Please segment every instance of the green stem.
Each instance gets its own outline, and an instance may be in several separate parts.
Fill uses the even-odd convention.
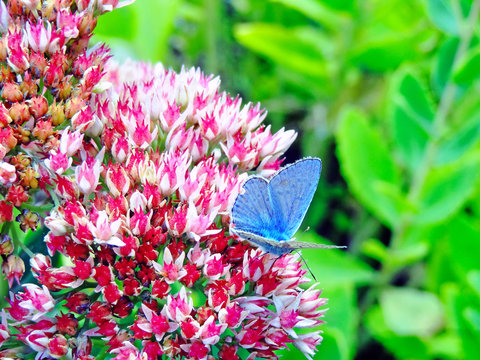
[[[54,205],[52,204],[46,204],[37,206],[32,204],[27,203],[23,203],[20,208],[21,209],[26,209],[39,213],[48,212],[52,209]]]
[[[18,233],[15,225],[13,223],[9,228],[10,234],[11,232],[13,242],[15,247],[20,247],[29,257],[33,257],[34,255],[34,253],[20,240],[21,236]]]

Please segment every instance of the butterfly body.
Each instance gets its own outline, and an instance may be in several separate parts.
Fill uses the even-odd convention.
[[[305,158],[281,169],[269,179],[258,176],[250,176],[243,185],[244,192],[238,195],[232,209],[232,221],[231,232],[261,248],[265,251],[278,256],[285,254],[297,249],[308,248],[332,248],[332,246],[294,241],[293,236],[301,225],[317,187],[321,170],[321,160],[317,158]]]

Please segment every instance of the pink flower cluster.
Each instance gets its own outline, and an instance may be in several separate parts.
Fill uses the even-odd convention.
[[[99,90],[98,85],[105,73],[104,66],[109,57],[108,50],[104,45],[86,49],[99,15],[121,5],[118,0],[51,0],[47,1],[31,0],[10,0],[0,2],[0,93],[2,100],[0,107],[0,186],[4,195],[0,201],[0,223],[17,221],[23,231],[35,230],[44,214],[35,212],[31,208],[37,208],[43,197],[38,197],[38,189],[47,190],[47,185],[51,185],[49,169],[54,168],[59,173],[71,165],[72,159],[68,157],[80,148],[84,134],[88,135],[93,122],[86,121],[81,131],[64,131],[76,114],[88,108],[93,92]],[[55,154],[47,160],[50,166],[41,166],[49,153]]]
[[[104,356],[114,359],[159,359],[162,355],[176,359],[276,359],[275,351],[293,344],[310,359],[323,338],[317,328],[322,322],[325,302],[315,284],[306,288],[307,279],[297,254],[276,258],[229,235],[230,210],[249,169],[268,177],[280,167],[281,156],[297,137],[293,130],[271,133],[271,128],[262,124],[267,113],[257,105],[247,104],[219,90],[220,80],[194,69],[183,69],[177,73],[162,66],[133,62],[120,65],[108,60],[108,51],[102,46],[85,50],[88,41],[82,37],[85,17],[94,22],[95,16],[118,5],[118,1],[10,1],[1,7],[4,30],[3,44],[14,44],[6,60],[15,80],[26,76],[33,54],[42,53],[48,64],[38,76],[48,85],[40,101],[44,114],[38,117],[30,108],[36,103],[32,96],[18,100],[29,107],[26,122],[6,121],[3,130],[22,132],[48,122],[48,136],[29,134],[21,146],[15,145],[6,149],[0,168],[1,185],[10,191],[17,186],[18,162],[12,158],[25,155],[42,181],[41,187],[55,205],[44,219],[49,232],[45,239],[49,254],[31,254],[30,267],[38,284],[23,284],[23,289],[9,296],[9,306],[2,314],[0,329],[0,356],[7,357],[16,351],[36,353],[36,359],[67,357],[84,360]],[[4,234],[0,246],[10,286],[23,272],[8,235]],[[49,73],[56,53],[77,55],[68,61],[63,56],[53,74]],[[64,118],[60,123],[49,109],[62,103]],[[22,210],[22,205],[7,200],[3,203]],[[72,87],[65,100],[63,85]],[[53,255],[59,255],[62,261],[52,261]]]

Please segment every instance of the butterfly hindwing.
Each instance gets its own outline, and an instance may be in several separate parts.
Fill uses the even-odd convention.
[[[269,239],[250,233],[239,231],[237,235],[270,253],[277,256],[280,256],[284,254],[289,253],[295,250],[304,249],[328,249],[343,248],[343,246],[328,245],[296,241],[278,241]]]
[[[288,240],[294,235],[300,226],[310,205],[317,187],[320,176],[321,168],[321,160],[317,158],[306,158],[299,161],[280,170],[270,181],[268,185],[269,194],[272,204],[273,211],[276,217],[276,223],[277,229],[282,237],[275,240]]]
[[[272,220],[275,215],[273,211],[268,193],[268,183],[264,178],[258,177],[250,177],[243,185],[244,192],[238,195],[232,209],[232,220],[235,226],[232,230],[235,232],[236,230],[241,231],[258,234],[261,236],[269,236],[269,231],[272,227]]]
[[[289,242],[285,241],[279,241],[268,239],[264,237],[252,233],[236,230],[235,233],[243,239],[244,239],[267,252],[277,256],[280,256],[287,253],[289,253],[294,249],[288,248],[290,247],[284,246]]]

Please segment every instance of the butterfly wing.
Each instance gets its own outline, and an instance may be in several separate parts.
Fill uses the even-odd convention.
[[[235,233],[243,239],[244,239],[256,246],[259,247],[266,252],[270,253],[277,256],[280,256],[287,253],[290,253],[293,249],[285,245],[289,243],[288,241],[279,241],[266,238],[253,233],[236,230]]]
[[[292,250],[303,249],[331,249],[348,248],[345,246],[341,246],[331,245],[312,243],[296,241],[289,241],[288,244],[291,248]]]
[[[320,176],[321,168],[321,160],[317,158],[306,158],[299,161],[282,169],[272,178],[268,184],[269,194],[275,221],[275,227],[279,234],[275,239],[280,240],[289,240],[296,232],[300,226],[310,205],[317,187]]]
[[[261,248],[265,251],[277,256],[280,256],[293,251],[293,250],[306,249],[312,248],[315,249],[324,249],[347,248],[344,246],[340,246],[330,245],[311,243],[296,241],[278,241],[262,237],[255,234],[250,233],[241,231],[236,231],[237,235],[248,241]]]
[[[268,182],[264,178],[258,177],[250,177],[243,185],[244,192],[238,195],[232,209],[232,221],[235,226],[231,229],[233,233],[241,234],[239,232],[255,234],[262,237],[268,237],[271,235],[272,223],[271,219],[274,218],[274,214],[268,192]]]

